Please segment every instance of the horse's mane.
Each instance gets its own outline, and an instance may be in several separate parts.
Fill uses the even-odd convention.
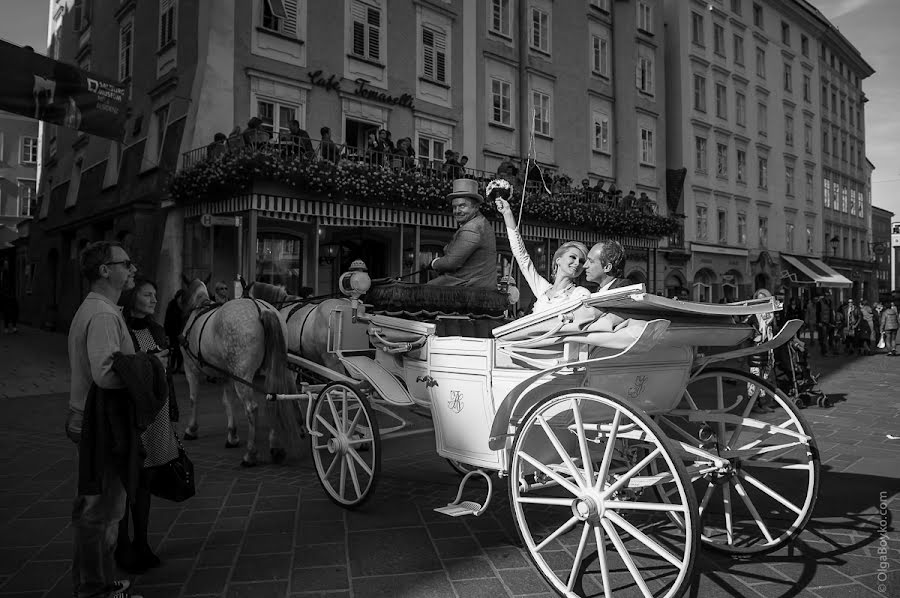
[[[183,296],[184,304],[186,309],[190,310],[197,307],[204,302],[209,301],[209,294],[205,283],[199,279],[194,279],[189,284]]]
[[[286,302],[290,297],[283,287],[274,285],[267,283],[256,281],[250,286],[250,295],[255,298],[263,300],[271,304],[276,305]]]

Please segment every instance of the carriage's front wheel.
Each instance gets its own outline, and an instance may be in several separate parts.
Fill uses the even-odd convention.
[[[680,405],[672,411],[658,417],[661,428],[682,446],[696,494],[700,498],[701,540],[710,547],[731,554],[767,553],[782,547],[800,533],[810,518],[817,497],[820,475],[819,455],[811,429],[795,403],[787,395],[757,376],[730,368],[710,368],[695,376],[689,381]]]
[[[536,404],[521,422],[511,448],[509,486],[510,504],[522,540],[537,568],[556,591],[565,596],[605,595],[674,598],[681,596],[691,581],[693,565],[699,543],[696,498],[684,467],[665,435],[649,416],[622,401],[594,391],[578,389],[553,395]],[[652,489],[666,485],[666,501],[660,500]],[[668,516],[674,512],[678,514],[678,523]]]
[[[352,509],[362,505],[369,497],[375,488],[381,467],[381,444],[379,431],[373,410],[366,397],[361,395],[351,386],[341,382],[335,382],[324,387],[315,400],[309,422],[311,451],[319,480],[331,500],[343,507]]]

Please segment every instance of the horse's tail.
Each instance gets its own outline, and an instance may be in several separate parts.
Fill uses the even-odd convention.
[[[265,358],[261,368],[264,374],[267,393],[284,394],[296,394],[297,390],[294,374],[287,368],[287,345],[282,326],[282,320],[277,312],[267,309],[263,309],[260,316],[264,332]],[[265,401],[265,410],[271,426],[288,447],[292,447],[304,434],[302,427],[302,419],[295,401]]]

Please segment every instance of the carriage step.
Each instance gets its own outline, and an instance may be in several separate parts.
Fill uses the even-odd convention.
[[[455,500],[443,507],[433,509],[437,512],[454,517],[469,515],[479,516],[488,508],[492,494],[492,482],[490,476],[481,469],[476,469],[466,474],[460,482],[458,492]],[[486,499],[483,505],[474,501],[462,501],[461,498],[466,484],[470,477],[476,474],[479,474],[486,479],[488,485]]]

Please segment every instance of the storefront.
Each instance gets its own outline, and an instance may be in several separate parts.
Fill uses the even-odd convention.
[[[852,281],[819,259],[808,256],[781,254],[781,260],[784,267],[782,274],[782,278],[786,299],[796,298],[800,300],[809,299],[819,294],[825,289],[833,289],[836,305],[840,305],[846,300],[853,285]]]
[[[695,301],[711,303],[732,302],[747,298],[752,294],[748,281],[748,251],[743,249],[691,243],[690,278],[690,298]]]

